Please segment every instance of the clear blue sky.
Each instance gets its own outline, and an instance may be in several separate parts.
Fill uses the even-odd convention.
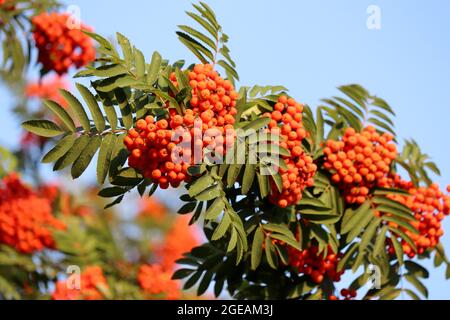
[[[400,138],[415,138],[432,157],[443,171],[443,176],[436,179],[444,188],[450,181],[449,143],[448,139],[450,112],[450,21],[450,0],[413,1],[399,0],[319,0],[315,1],[297,0],[233,0],[221,1],[207,1],[216,11],[221,24],[230,37],[230,48],[237,65],[243,85],[284,84],[298,100],[315,106],[321,98],[336,94],[336,86],[351,83],[359,83],[389,102],[397,113],[397,131]],[[72,0],[66,2],[80,6],[82,20],[94,27],[97,32],[105,36],[112,36],[117,30],[124,34],[149,57],[157,49],[164,57],[173,60],[185,57],[196,61],[178,41],[174,33],[177,25],[190,23],[184,12],[190,8],[190,1],[179,1],[129,0],[118,5],[115,1]],[[0,88],[1,106],[0,112],[1,124],[0,145],[11,145],[17,143],[19,132],[18,125],[7,111],[12,101],[4,90]],[[444,269],[434,271],[426,283],[429,287],[432,299],[450,299],[450,281],[444,282]],[[377,5],[381,10],[381,30],[368,30],[366,26],[367,15],[366,10],[369,5]],[[450,254],[450,221],[446,221],[445,228],[447,233],[443,241]]]

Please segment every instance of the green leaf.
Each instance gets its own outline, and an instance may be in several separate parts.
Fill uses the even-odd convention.
[[[242,169],[243,165],[241,164],[231,164],[229,167],[227,177],[227,183],[228,187],[232,187],[236,182]]]
[[[404,253],[402,246],[399,242],[396,237],[391,237],[390,239],[393,245],[394,249],[399,265],[403,265],[404,261],[403,257]]]
[[[113,134],[109,134],[105,136],[101,145],[97,163],[97,180],[99,184],[103,184],[109,171],[111,160],[112,151],[116,141],[116,136]]]
[[[270,237],[284,242],[290,246],[298,250],[300,250],[302,249],[300,245],[295,238],[286,236],[287,235],[279,234],[271,234]]]
[[[404,275],[405,279],[415,287],[424,297],[428,298],[428,291],[424,284],[418,279],[415,276],[411,275]]]
[[[417,251],[417,248],[413,240],[404,232],[398,228],[389,227],[389,230],[393,233],[400,237],[412,247],[414,251]]]
[[[157,52],[155,51],[152,56],[152,59],[147,72],[147,82],[148,84],[153,85],[156,81],[158,79],[159,73],[161,66],[161,59],[162,61],[161,55]]]
[[[205,216],[205,220],[214,220],[219,217],[219,216],[223,211],[225,207],[225,205],[222,198],[217,198],[213,203],[207,210]]]
[[[106,116],[110,125],[112,130],[116,130],[117,126],[118,119],[117,114],[115,110],[114,104],[112,102],[107,93],[102,93],[104,92],[97,91],[98,94],[101,101],[103,105],[103,108],[106,114]]]
[[[417,263],[413,261],[406,261],[405,263],[405,267],[408,271],[411,274],[418,277],[425,278],[425,279],[429,278],[429,273],[427,269]]]
[[[197,283],[201,276],[203,272],[201,271],[197,271],[187,280],[183,287],[183,290],[187,290],[191,288]]]
[[[133,58],[133,54],[130,42],[128,38],[127,38],[123,35],[119,33],[116,34],[119,45],[121,46],[123,55],[128,67],[131,67]]]
[[[271,268],[276,270],[278,266],[278,258],[275,247],[274,246],[272,242],[270,237],[267,237],[265,240],[265,252],[268,263]]]
[[[64,125],[69,131],[74,132],[76,131],[76,127],[73,121],[69,115],[64,108],[54,101],[48,100],[44,100],[44,104],[61,120]]]
[[[251,257],[251,268],[252,270],[256,270],[259,265],[261,261],[263,246],[264,236],[264,232],[262,227],[260,225],[260,227],[256,229],[253,240],[252,244]]]
[[[261,198],[265,198],[269,195],[269,191],[268,180],[267,176],[257,173],[258,183],[259,183],[259,187]]]
[[[146,70],[145,69],[146,65],[145,62],[145,58],[142,52],[136,48],[134,48],[135,57],[136,69],[137,77],[138,79],[142,79],[145,75]]]
[[[386,234],[388,229],[387,226],[384,226],[381,230],[379,234],[378,233],[377,238],[374,246],[373,253],[374,256],[378,256],[385,253],[386,243]]]
[[[216,28],[206,21],[196,14],[195,13],[187,12],[187,15],[191,17],[193,19],[198,23],[206,30],[216,39],[218,37],[218,33],[216,29]]]
[[[343,221],[343,223],[341,227],[341,232],[342,234],[346,234],[350,232],[358,223],[366,217],[369,216],[373,216],[373,214],[370,208],[370,202],[367,201],[359,207],[356,211],[352,212],[351,218],[347,220],[349,221]]]
[[[22,124],[22,128],[36,135],[43,137],[52,138],[64,134],[64,131],[58,126],[54,123],[50,121],[46,120],[32,120],[25,122]]]
[[[72,134],[66,136],[57,143],[54,148],[49,151],[44,157],[42,160],[43,163],[51,163],[56,161],[66,154],[73,146],[76,139],[76,135]]]
[[[398,218],[394,216],[382,216],[381,219],[390,222],[392,222],[402,227],[415,234],[417,234],[420,232],[415,228],[408,222],[402,219]]]
[[[214,273],[212,270],[208,270],[203,277],[198,287],[197,294],[197,296],[200,296],[204,294],[209,287],[210,284],[214,275]]]
[[[97,194],[101,197],[106,198],[111,198],[122,195],[128,191],[127,189],[119,187],[111,187],[103,189]]]
[[[211,186],[214,182],[214,180],[210,175],[206,174],[193,182],[189,187],[188,193],[189,192],[189,197],[194,197],[196,196],[204,190]]]
[[[79,178],[84,172],[87,168],[91,162],[94,156],[100,147],[103,139],[99,136],[95,136],[90,138],[88,143],[77,159],[74,163],[71,170],[72,177],[75,179]]]
[[[242,194],[245,195],[249,192],[253,184],[256,172],[256,165],[248,164],[245,167],[243,179],[242,184]]]
[[[74,143],[73,147],[62,157],[55,163],[54,167],[54,171],[58,171],[63,169],[72,164],[76,161],[82,152],[86,147],[91,139],[86,135],[82,135],[84,136],[79,137]]]
[[[178,280],[183,279],[187,277],[192,274],[192,273],[196,271],[192,269],[180,269],[176,271],[172,277],[172,280]]]
[[[216,50],[216,45],[214,41],[209,38],[205,35],[198,31],[188,26],[182,25],[177,26],[182,30],[187,33],[193,37],[198,39],[203,42],[207,45],[213,50]]]
[[[197,202],[190,202],[185,204],[178,210],[178,214],[188,214],[193,212],[197,205]]]
[[[225,236],[225,235],[231,224],[231,220],[228,214],[224,214],[222,220],[217,227],[214,232],[211,239],[214,241],[218,240]]]
[[[113,77],[125,74],[129,71],[122,65],[120,64],[109,64],[111,65],[106,65],[96,68],[93,74],[98,77],[106,78]]]
[[[220,196],[220,192],[221,190],[219,186],[217,185],[215,185],[208,188],[197,195],[194,197],[199,201],[209,201],[215,199]]]
[[[96,129],[101,133],[105,130],[105,120],[102,113],[97,101],[95,97],[90,91],[90,90],[81,84],[77,83],[76,86],[83,98],[86,102],[93,118],[95,125]]]
[[[413,300],[421,300],[421,298],[415,293],[411,290],[409,289],[403,289],[404,292]]]
[[[340,272],[345,269],[347,265],[350,261],[354,254],[357,250],[359,248],[359,244],[355,243],[352,243],[342,258],[339,262],[337,268],[337,272]]]
[[[122,116],[122,120],[126,129],[130,129],[133,125],[133,118],[131,108],[128,102],[127,96],[126,95],[123,89],[117,87],[114,91],[115,96],[119,105]]]
[[[67,102],[72,110],[74,111],[83,128],[86,132],[90,132],[91,127],[89,119],[82,105],[79,100],[68,91],[63,89],[59,89],[60,93]]]

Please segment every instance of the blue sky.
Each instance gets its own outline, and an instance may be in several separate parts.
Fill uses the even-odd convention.
[[[314,106],[322,98],[337,94],[336,86],[357,82],[389,102],[397,113],[396,126],[399,139],[415,137],[426,153],[431,155],[443,172],[443,176],[435,179],[444,187],[450,182],[449,142],[447,137],[450,114],[450,40],[448,36],[450,31],[450,2],[446,0],[413,1],[399,0],[344,0],[340,1],[328,0],[307,1],[289,0],[270,1],[266,0],[216,0],[208,2],[215,10],[224,29],[229,36],[231,53],[237,63],[242,85],[252,85],[283,84],[296,99]],[[116,31],[123,33],[149,58],[154,50],[158,50],[164,57],[173,60],[188,57],[189,62],[196,62],[195,58],[179,43],[175,35],[176,25],[191,23],[183,11],[190,9],[190,1],[179,1],[129,0],[125,2],[98,0],[72,0],[65,3],[80,6],[82,20],[95,28],[95,31],[105,36],[113,36]],[[9,146],[17,143],[20,130],[8,111],[12,102],[6,91],[0,87],[1,107],[0,144]],[[427,282],[431,298],[440,299],[450,298],[450,281],[444,282],[444,269],[434,270]],[[366,25],[368,15],[366,11],[369,5],[377,5],[381,11],[381,30],[369,30]],[[443,240],[450,254],[450,221],[446,221],[445,227],[447,234]]]

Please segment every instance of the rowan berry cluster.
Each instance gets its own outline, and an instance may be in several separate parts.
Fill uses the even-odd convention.
[[[52,229],[64,230],[65,224],[56,219],[52,214],[51,204],[48,200],[24,185],[16,174],[13,174],[3,178],[0,187],[0,243],[8,245],[14,248],[19,252],[29,254],[40,251],[46,248],[54,248],[55,244],[52,235]]]
[[[450,214],[450,196],[443,193],[437,184],[432,184],[427,187],[415,187],[412,182],[404,181],[397,175],[391,181],[391,186],[405,190],[409,192],[410,196],[394,195],[389,195],[388,197],[410,208],[414,215],[415,220],[409,223],[420,232],[416,234],[404,228],[400,227],[414,242],[415,246],[417,247],[417,251],[406,242],[402,240],[403,251],[412,259],[416,254],[422,255],[426,250],[435,248],[439,242],[444,233],[442,222],[444,218]],[[394,254],[394,248],[389,243],[389,253]],[[395,223],[390,222],[391,226],[398,227]]]
[[[67,103],[60,93],[58,89],[69,89],[70,85],[68,81],[64,77],[57,75],[52,76],[48,76],[42,79],[37,82],[31,82],[27,83],[25,90],[25,94],[28,98],[47,99],[52,100],[64,107],[66,107]]]
[[[181,295],[179,282],[172,279],[172,271],[164,269],[161,265],[142,265],[139,269],[137,277],[138,282],[140,286],[146,294],[151,295],[153,299],[162,299],[175,300],[179,299]]]
[[[108,289],[108,284],[100,266],[89,266],[79,275],[75,273],[65,280],[57,282],[55,290],[52,295],[52,300],[104,300],[104,294],[98,289],[101,287]],[[81,279],[77,279],[78,275]],[[77,287],[78,283],[80,287]]]
[[[123,142],[131,153],[129,160],[130,167],[140,170],[146,178],[151,179],[163,189],[167,189],[170,186],[177,188],[182,182],[187,182],[190,178],[186,171],[193,163],[202,160],[194,158],[195,154],[194,150],[199,149],[202,157],[204,148],[211,150],[216,156],[223,157],[226,151],[234,142],[234,134],[227,134],[227,131],[233,133],[233,126],[235,119],[237,94],[230,82],[219,77],[216,71],[213,71],[212,65],[196,65],[190,75],[193,96],[189,107],[183,115],[178,115],[174,109],[169,109],[169,119],[155,119],[152,115],[137,121],[136,127],[131,129]],[[173,74],[170,79],[177,85],[176,78]],[[197,119],[201,121],[199,125],[195,123]]]
[[[344,271],[338,272],[337,270],[337,266],[341,256],[338,254],[333,253],[331,248],[328,248],[328,254],[323,253],[319,254],[319,247],[314,245],[306,249],[300,251],[291,247],[288,247],[289,262],[290,266],[294,267],[299,273],[304,274],[310,277],[312,281],[318,284],[322,283],[325,278],[326,277],[335,282],[339,282]]]
[[[80,68],[95,60],[95,49],[92,39],[82,32],[82,30],[91,30],[91,28],[83,25],[79,28],[71,28],[70,21],[72,18],[69,14],[49,13],[43,13],[32,18],[32,23],[34,28],[33,35],[38,51],[38,61],[42,64],[45,71],[54,71],[60,75],[67,73],[71,67]]]
[[[137,121],[136,128],[130,129],[127,136],[124,140],[125,145],[131,153],[128,159],[129,166],[141,171],[145,178],[151,179],[163,189],[167,189],[170,186],[177,188],[183,181],[187,181],[189,177],[186,170],[190,167],[190,162],[179,162],[173,159],[174,150],[178,145],[173,140],[175,133],[169,126],[169,122],[164,119],[156,121],[154,117],[149,116],[144,120]],[[182,156],[191,159],[191,149],[180,151]]]
[[[332,173],[332,181],[339,186],[347,203],[352,204],[361,204],[365,202],[370,192],[374,187],[386,184],[392,161],[397,157],[397,148],[393,142],[393,136],[387,133],[379,134],[373,126],[367,126],[361,133],[357,133],[352,127],[346,130],[342,141],[327,141],[324,151],[325,157],[324,168]]]
[[[218,127],[223,127],[229,125],[234,125],[237,112],[236,105],[238,94],[229,80],[225,80],[214,70],[212,65],[208,64],[197,64],[189,74],[189,83],[192,89],[192,97],[190,102],[190,106],[195,116],[199,116],[202,120],[209,128]],[[175,74],[171,74],[171,80],[175,86],[178,86],[177,80]]]
[[[305,188],[313,185],[313,178],[317,170],[317,166],[313,163],[313,159],[302,149],[302,142],[308,134],[303,126],[303,106],[291,98],[284,96],[280,96],[277,103],[275,104],[273,112],[264,114],[265,117],[270,117],[269,130],[271,134],[278,133],[280,136],[280,146],[290,151],[290,156],[282,156],[288,169],[280,168],[280,172],[283,184],[283,189],[281,193],[272,181],[272,194],[269,199],[274,203],[283,208],[288,206],[297,204],[302,198],[302,194]]]

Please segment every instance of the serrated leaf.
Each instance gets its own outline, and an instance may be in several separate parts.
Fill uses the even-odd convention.
[[[231,220],[228,214],[224,214],[222,220],[217,227],[214,232],[211,239],[214,241],[218,240],[224,237],[231,224]]]
[[[118,119],[117,114],[115,110],[115,108],[112,102],[107,93],[105,93],[97,91],[98,94],[101,101],[103,105],[103,108],[106,114],[107,119],[110,125],[112,130],[116,130],[117,126]]]
[[[267,237],[265,240],[265,252],[266,258],[268,263],[271,268],[276,270],[278,267],[278,257],[276,253],[276,250],[272,242],[270,237]]]
[[[123,89],[117,87],[114,91],[115,96],[119,105],[120,110],[122,115],[122,120],[124,125],[126,129],[130,129],[133,125],[133,118],[131,108],[128,101],[127,97]]]
[[[214,182],[214,180],[210,175],[206,174],[193,182],[189,187],[189,188],[188,192],[190,197],[194,197],[204,190],[211,186]]]
[[[79,178],[84,172],[87,168],[91,162],[94,156],[97,152],[102,142],[102,138],[99,136],[95,136],[90,138],[88,143],[77,159],[74,163],[71,170],[71,174],[74,180],[75,179]]]
[[[139,49],[135,48],[134,49],[136,69],[136,74],[138,79],[142,79],[145,75],[146,69],[145,71],[146,66],[145,62],[145,58],[143,54]]]
[[[91,127],[90,126],[90,122],[88,117],[82,105],[79,100],[68,91],[63,89],[59,89],[60,93],[67,102],[72,110],[74,111],[79,121],[83,128],[86,132],[90,132]]]
[[[196,271],[192,269],[179,269],[173,274],[172,279],[173,280],[180,280],[185,278],[192,274],[192,273]]]
[[[155,51],[152,56],[152,59],[147,72],[147,83],[151,85],[153,85],[156,81],[158,79],[160,67],[161,67],[161,59],[162,61],[161,55],[157,52]]]
[[[116,187],[111,187],[103,189],[97,194],[101,197],[106,198],[110,198],[122,195],[128,191],[126,188]]]
[[[42,137],[51,138],[59,136],[63,134],[64,134],[64,132],[59,126],[52,122],[47,120],[29,120],[31,121],[27,121],[22,124],[22,128],[34,134]]]
[[[54,167],[54,171],[58,171],[61,170],[74,163],[84,149],[85,149],[89,142],[89,137],[85,135],[79,137],[74,143],[73,147],[62,157],[55,163]]]
[[[222,198],[217,198],[213,203],[207,210],[205,216],[205,220],[214,220],[219,217],[219,216],[223,211],[225,207],[225,205]]]
[[[390,239],[393,245],[394,249],[398,262],[400,266],[403,265],[404,261],[403,257],[404,253],[402,246],[398,241],[396,237],[391,237]]]
[[[72,134],[66,136],[57,143],[54,148],[49,151],[44,157],[42,160],[42,163],[51,163],[56,161],[66,154],[73,146],[76,139],[76,135]]]
[[[428,298],[428,291],[424,284],[418,279],[415,276],[411,275],[404,275],[405,279],[415,287],[424,297]]]
[[[271,238],[279,240],[284,242],[290,246],[298,250],[300,250],[302,249],[300,245],[295,238],[291,237],[281,234],[271,234]]]
[[[394,216],[382,216],[381,219],[386,221],[394,223],[406,229],[414,234],[418,234],[420,232],[415,228],[408,222],[402,219],[398,218]]]
[[[93,118],[95,126],[98,132],[102,133],[105,129],[105,120],[102,113],[97,101],[95,97],[90,91],[90,90],[81,84],[77,83],[76,86],[85,101],[86,102],[89,109]]]
[[[249,192],[253,184],[256,172],[256,165],[248,164],[244,166],[245,167],[243,179],[242,184],[242,194],[245,195]]]
[[[103,184],[109,171],[111,159],[112,152],[116,141],[116,136],[113,134],[109,134],[105,136],[101,145],[97,163],[97,180],[99,184]]]
[[[44,103],[62,122],[67,129],[68,130],[72,132],[76,132],[76,127],[72,119],[69,114],[68,114],[64,108],[54,101],[49,100],[45,100]]]
[[[251,269],[254,270],[258,267],[261,261],[263,247],[264,237],[264,232],[262,228],[263,227],[260,227],[256,229],[253,240],[252,244],[251,257]]]
[[[342,234],[346,234],[350,232],[358,223],[359,222],[369,215],[373,215],[370,209],[370,201],[369,203],[368,201],[363,204],[355,211],[352,214],[352,215],[348,221],[344,221],[342,224],[341,228],[341,232]]]

